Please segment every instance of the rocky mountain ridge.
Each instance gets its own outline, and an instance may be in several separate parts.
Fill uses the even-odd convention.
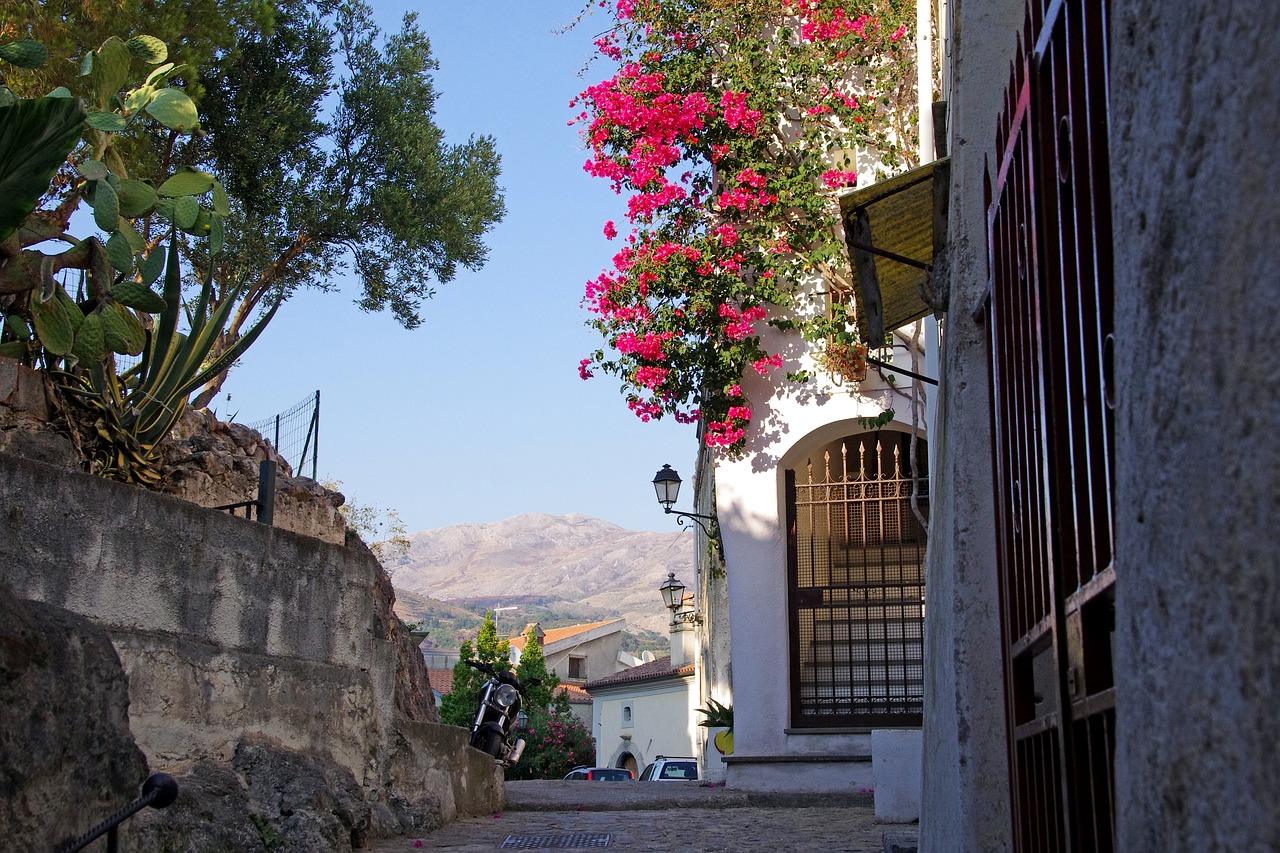
[[[502,611],[506,620],[525,624],[522,612],[551,611],[584,621],[624,616],[629,628],[664,633],[668,620],[656,590],[670,571],[685,579],[692,579],[695,544],[689,533],[634,531],[582,514],[556,516],[534,512],[487,524],[464,524],[410,533],[408,553],[386,563],[396,589],[456,604],[493,608],[514,607],[516,611]]]

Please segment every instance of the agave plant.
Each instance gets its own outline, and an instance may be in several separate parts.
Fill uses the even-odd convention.
[[[160,444],[185,410],[190,394],[244,353],[261,333],[281,303],[276,300],[252,328],[221,356],[208,360],[235,300],[229,299],[212,307],[212,277],[206,277],[195,304],[186,312],[187,333],[179,332],[182,280],[177,234],[170,239],[164,278],[164,306],[156,318],[155,329],[146,333],[141,362],[118,375],[112,358],[93,360],[86,369],[74,372],[60,371],[54,373],[61,388],[95,416],[96,443],[93,458],[98,474],[127,482],[151,485],[159,480]]]

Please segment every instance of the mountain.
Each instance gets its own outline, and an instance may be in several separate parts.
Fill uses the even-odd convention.
[[[517,630],[530,621],[558,618],[581,622],[624,616],[629,629],[666,634],[668,619],[657,589],[670,571],[686,581],[693,579],[694,540],[687,533],[634,532],[586,515],[527,514],[488,524],[463,524],[409,534],[410,550],[402,557],[387,564],[395,589],[456,605],[467,610],[509,608],[498,613],[501,628]]]

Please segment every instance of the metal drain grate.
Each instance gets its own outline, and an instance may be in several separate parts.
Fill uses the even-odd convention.
[[[555,835],[525,836],[509,835],[499,849],[537,850],[542,849],[596,849],[608,847],[611,838],[611,834],[589,833],[574,833],[576,834]]]

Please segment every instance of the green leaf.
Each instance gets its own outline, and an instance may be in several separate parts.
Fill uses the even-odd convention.
[[[78,76],[82,77],[89,76],[92,72],[94,61],[94,53],[91,51],[85,54],[80,63]]]
[[[32,298],[30,306],[36,335],[44,349],[55,355],[64,356],[70,353],[74,341],[75,331],[69,318],[58,303],[56,293],[61,292],[61,288],[57,288],[54,299],[45,302]]]
[[[115,230],[119,212],[119,200],[116,191],[107,180],[100,180],[96,182],[94,194],[94,219],[99,228],[106,232],[110,233]]]
[[[91,111],[86,117],[85,121],[91,127],[102,132],[119,133],[126,129],[128,123],[124,117],[114,112],[106,111]]]
[[[122,110],[125,117],[131,117],[148,105],[155,94],[156,90],[153,86],[144,85],[128,91],[124,98]]]
[[[28,352],[28,344],[22,341],[14,341],[0,344],[0,357],[19,359],[23,358]]]
[[[154,88],[160,82],[175,68],[174,64],[170,62],[162,65],[152,70],[148,76],[144,84],[145,86]]]
[[[57,98],[23,99],[12,105],[0,108],[0,242],[8,238],[15,228],[32,212],[55,172],[79,141],[84,114],[76,101]]]
[[[106,165],[97,160],[87,160],[76,167],[79,174],[87,180],[94,181],[105,179],[110,172]]]
[[[199,127],[198,115],[195,105],[185,93],[175,88],[160,89],[145,110],[160,123],[173,130],[183,133],[190,133]]]
[[[228,216],[230,212],[230,199],[223,186],[219,181],[214,180],[213,185],[213,209],[219,216],[224,217]]]
[[[24,342],[30,340],[31,336],[28,324],[20,317],[14,315],[10,315],[5,318],[5,325],[13,336]]]
[[[102,315],[104,327],[104,336],[107,347],[114,352],[130,355],[139,355],[145,346],[146,337],[143,327],[138,319],[128,308],[117,302],[110,302],[103,310]]]
[[[126,275],[133,271],[134,265],[132,251],[128,241],[118,229],[106,242],[105,247],[107,258],[113,268],[119,272]]]
[[[102,358],[106,351],[104,323],[102,317],[99,313],[93,313],[85,317],[75,336],[71,354],[77,357],[81,362],[88,363],[96,361]]]
[[[174,199],[173,208],[173,223],[183,230],[192,228],[196,223],[200,213],[200,208],[198,202],[189,196]]]
[[[166,43],[158,38],[148,35],[137,35],[127,41],[126,46],[133,55],[150,65],[156,65],[165,61],[168,55]]]
[[[5,107],[10,106],[18,102],[17,97],[6,87],[0,84],[0,107]]]
[[[120,91],[128,76],[131,54],[123,41],[117,37],[111,37],[96,51],[96,55],[91,73],[91,77],[99,108],[104,110]]]
[[[209,241],[208,250],[211,257],[217,255],[222,249],[224,245],[225,235],[224,220],[222,216],[216,215],[211,217],[211,227],[208,235]]]
[[[146,242],[129,220],[121,216],[118,220],[117,231],[126,241],[132,253],[139,255],[145,251],[146,246]]]
[[[44,64],[48,57],[48,51],[42,43],[31,39],[22,39],[0,45],[0,57],[6,60],[13,65],[24,68],[37,68]]]
[[[171,197],[194,196],[202,195],[210,190],[214,186],[215,182],[211,174],[195,170],[178,172],[162,183],[157,191],[160,196]]]
[[[126,179],[121,181],[117,189],[120,207],[120,215],[129,218],[134,218],[145,215],[155,207],[158,197],[156,189],[146,182],[134,179]]]
[[[164,310],[167,304],[165,300],[145,285],[131,280],[125,280],[114,286],[109,293],[116,302],[147,313],[158,313]],[[159,266],[163,266],[165,253],[156,249],[147,260],[147,266],[150,266],[155,258],[159,258]]]
[[[50,92],[46,97],[60,99],[73,99],[74,97],[70,91],[70,90],[63,86],[59,86],[52,90]]]
[[[211,222],[212,218],[211,212],[203,208],[197,208],[197,215],[195,221],[188,226],[180,226],[185,231],[193,236],[202,237],[206,237],[210,235],[212,228]]]
[[[165,267],[165,251],[156,248],[148,255],[141,268],[142,283],[148,286],[158,279]]]

